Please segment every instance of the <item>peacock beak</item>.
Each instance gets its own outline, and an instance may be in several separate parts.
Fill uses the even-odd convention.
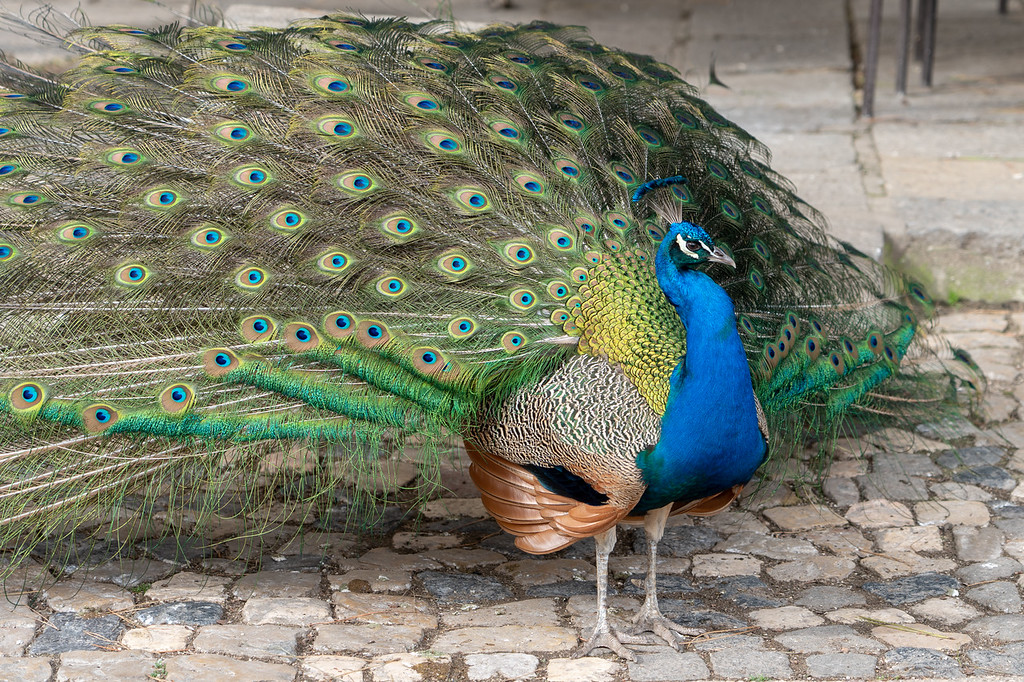
[[[735,269],[736,265],[735,261],[729,256],[719,247],[715,247],[708,258],[708,262],[716,262],[725,264]]]

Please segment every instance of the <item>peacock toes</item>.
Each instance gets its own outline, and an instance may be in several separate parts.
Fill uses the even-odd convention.
[[[657,547],[663,535],[669,517],[676,514],[685,513],[695,516],[709,516],[724,510],[739,494],[743,488],[742,484],[704,499],[682,505],[675,503],[650,511],[642,517],[629,516],[623,520],[628,523],[643,523],[648,543],[648,568],[645,584],[645,600],[634,619],[633,635],[650,632],[660,637],[673,647],[678,649],[678,642],[674,633],[690,636],[700,635],[700,630],[684,627],[664,616],[660,610],[657,594]]]
[[[648,569],[645,584],[645,599],[634,620],[633,634],[650,632],[660,637],[674,648],[678,649],[678,644],[674,633],[685,635],[698,635],[701,631],[681,626],[663,615],[659,607],[657,593],[657,547],[663,535],[667,521],[672,512],[672,505],[668,505],[647,513],[644,517],[643,522],[648,544]]]

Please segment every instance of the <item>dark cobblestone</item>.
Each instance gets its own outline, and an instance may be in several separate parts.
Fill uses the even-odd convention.
[[[28,652],[33,655],[55,654],[72,651],[101,649],[109,647],[111,643],[116,641],[124,629],[124,625],[121,619],[114,615],[91,618],[84,618],[72,613],[57,613],[50,617],[42,631],[29,648]]]
[[[868,582],[863,585],[864,589],[879,596],[892,605],[899,605],[923,600],[929,597],[942,596],[960,588],[960,583],[954,577],[935,573],[927,573],[894,580],[886,583],[880,582]]]
[[[941,466],[949,469],[970,468],[988,465],[998,465],[1007,455],[1005,449],[994,446],[979,446],[975,447],[961,448],[943,452],[936,457],[935,462]]]
[[[961,483],[975,485],[985,488],[989,488],[1006,491],[1012,491],[1017,485],[1016,479],[1007,471],[999,467],[986,465],[955,473],[951,478],[955,481]]]
[[[888,651],[883,657],[884,662],[891,673],[904,677],[934,677],[948,679],[965,677],[956,660],[943,653],[930,649],[903,647]]]
[[[142,625],[177,624],[198,626],[216,624],[223,615],[223,606],[214,602],[191,601],[161,604],[137,611],[134,615],[135,619]]]
[[[684,557],[689,557],[696,553],[709,550],[721,541],[722,537],[710,528],[702,526],[679,526],[667,529],[664,536],[658,545],[659,555],[663,556]],[[633,550],[635,554],[647,555],[647,543],[644,534],[637,534],[633,544]]]
[[[447,573],[435,571],[423,571],[418,574],[418,578],[423,582],[424,586],[430,594],[442,601],[449,602],[459,602],[492,601],[510,599],[513,595],[505,586],[493,578],[471,574],[455,573]]]

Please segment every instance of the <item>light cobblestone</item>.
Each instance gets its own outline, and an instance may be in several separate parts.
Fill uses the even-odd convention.
[[[953,528],[954,543],[958,557],[963,561],[981,562],[998,558],[1002,555],[1002,546],[1005,539],[1004,533],[999,529],[991,526],[978,528],[965,526],[958,526]]]
[[[748,614],[753,624],[759,627],[774,630],[788,630],[816,626],[825,623],[824,619],[807,609],[796,606],[786,606],[775,608],[754,610]]]
[[[875,573],[884,580],[905,576],[929,572],[947,572],[955,569],[957,565],[954,560],[943,557],[933,558],[923,556],[914,552],[905,552],[892,552],[882,556],[874,555],[861,559],[860,564]]]
[[[121,644],[127,648],[152,652],[163,652],[180,651],[186,648],[188,639],[192,636],[193,630],[185,625],[154,625],[145,627],[127,630],[122,634]]]
[[[362,623],[382,625],[401,625],[412,626],[424,629],[432,629],[437,627],[437,618],[432,615],[429,601],[419,598],[401,595],[363,594],[339,592],[333,595],[337,620],[349,623]]]
[[[949,652],[957,651],[973,642],[972,638],[965,634],[957,632],[944,632],[927,625],[917,624],[911,628],[897,629],[885,626],[877,627],[871,630],[872,636],[887,643],[892,647],[908,647],[932,649]]]
[[[824,528],[837,527],[846,525],[846,520],[827,507],[820,505],[799,505],[795,506],[776,507],[764,510],[764,515],[783,530],[789,532],[796,532]]]
[[[112,680],[131,682],[150,682],[157,656],[147,652],[137,651],[73,651],[61,654],[56,678],[57,682],[105,682]]]
[[[972,500],[941,500],[919,502],[915,504],[914,509],[918,524],[922,526],[939,526],[943,525],[962,526],[986,526],[990,520],[990,513],[987,506],[982,501]]]
[[[440,534],[407,532],[396,532],[392,537],[392,545],[397,549],[418,552],[452,548],[463,544],[464,540],[462,535],[444,533]]]
[[[292,597],[290,598],[260,598],[248,600],[242,610],[241,619],[243,623],[255,625],[264,625],[268,624],[302,626],[332,620],[331,606],[326,602],[320,599],[305,597]]]
[[[933,620],[947,626],[956,625],[983,615],[979,610],[955,597],[934,597],[909,606],[909,610],[918,617],[927,620]]]
[[[576,632],[564,628],[549,626],[538,626],[534,627],[511,625],[492,627],[470,627],[453,630],[440,634],[431,646],[433,650],[451,654],[462,653],[467,654],[501,652],[541,652],[550,653],[567,652],[577,647],[578,641]]]
[[[28,606],[24,598],[14,604],[0,598],[0,629],[9,628],[34,628],[45,619]]]
[[[226,585],[232,580],[226,577],[212,576],[184,571],[164,580],[154,583],[146,594],[149,599],[156,601],[207,601],[221,603],[227,600]]]
[[[450,657],[441,655],[432,652],[428,654],[420,653],[407,653],[389,654],[376,657],[371,661],[370,666],[373,682],[420,682],[426,679],[448,679],[451,662]]]
[[[337,591],[403,593],[408,592],[412,587],[412,575],[410,571],[400,570],[364,568],[349,571],[340,575],[328,575],[330,590]]]
[[[496,570],[500,574],[508,576],[520,585],[529,586],[576,580],[594,580],[594,565],[580,559],[526,559],[517,561],[511,561],[503,564]]]
[[[306,573],[286,571],[261,571],[256,573],[245,575],[236,582],[231,591],[234,596],[241,600],[273,598],[307,598],[319,592],[321,577],[319,573]]]
[[[748,555],[717,553],[714,554],[700,554],[692,557],[692,575],[697,578],[709,578],[748,575],[757,575],[761,572],[762,561]]]
[[[442,613],[441,618],[444,624],[449,627],[494,626],[515,625],[528,626],[537,625],[556,626],[560,623],[553,597],[510,602],[505,602],[497,605],[471,608],[460,608]],[[579,599],[579,597],[571,597],[570,602]]]
[[[548,661],[547,670],[547,682],[615,682],[622,667],[620,663],[603,658],[591,657],[576,658],[553,658]]]
[[[540,662],[538,658],[530,654],[516,653],[501,653],[499,654],[470,654],[465,657],[467,668],[467,674],[470,680],[487,680],[495,677],[508,680],[521,680],[535,677]]]
[[[312,652],[320,654],[357,653],[369,655],[400,653],[415,649],[423,635],[423,627],[403,625],[353,624],[337,623],[333,624],[319,625],[315,627],[316,635],[312,645]]]
[[[776,580],[786,582],[798,581],[803,582],[837,580],[844,580],[856,569],[856,563],[851,559],[842,557],[820,556],[782,563],[768,568],[767,573]]]
[[[441,568],[440,564],[420,554],[400,554],[386,548],[375,548],[359,557],[359,562],[365,565],[384,569],[414,572],[424,570],[437,570]]]
[[[49,682],[52,676],[50,659],[41,657],[14,657],[0,656],[0,680],[15,682]]]
[[[360,658],[345,656],[323,655],[314,655],[301,658],[301,668],[304,675],[318,682],[363,682],[363,670],[368,668],[368,662]]]
[[[84,583],[77,580],[71,580],[58,583],[47,588],[44,594],[47,605],[56,612],[72,612],[82,614],[101,614],[129,609],[135,605],[131,594],[123,588],[108,584],[88,582]]]
[[[916,552],[940,552],[943,548],[942,539],[938,528],[934,526],[907,526],[905,527],[879,530],[876,535],[876,547],[879,552],[885,553],[911,551]]]
[[[226,680],[270,682],[294,682],[297,670],[288,664],[268,662],[240,660],[222,655],[198,653],[180,656],[172,656],[165,659],[167,680],[177,682],[225,682]]]
[[[844,624],[856,624],[874,621],[903,624],[916,622],[914,618],[904,611],[893,608],[872,609],[851,607],[839,609],[825,614],[826,618],[833,622]]]
[[[874,499],[854,504],[848,511],[845,518],[851,523],[863,529],[873,529],[899,527],[913,524],[913,514],[903,503],[884,499]]]
[[[445,566],[461,571],[472,571],[505,563],[507,559],[503,554],[485,549],[442,549],[424,552],[423,555]]]
[[[297,638],[302,631],[300,627],[291,627],[280,625],[214,625],[201,627],[192,644],[197,652],[239,656],[265,657],[292,656],[297,653]]]

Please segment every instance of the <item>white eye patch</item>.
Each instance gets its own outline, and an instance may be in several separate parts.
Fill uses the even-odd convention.
[[[697,240],[684,240],[682,235],[677,234],[676,239],[676,244],[683,253],[694,258],[698,257],[698,255],[701,249],[709,251],[711,250],[701,241]],[[691,242],[695,242],[700,245],[697,250],[693,250],[687,247],[687,241]]]

